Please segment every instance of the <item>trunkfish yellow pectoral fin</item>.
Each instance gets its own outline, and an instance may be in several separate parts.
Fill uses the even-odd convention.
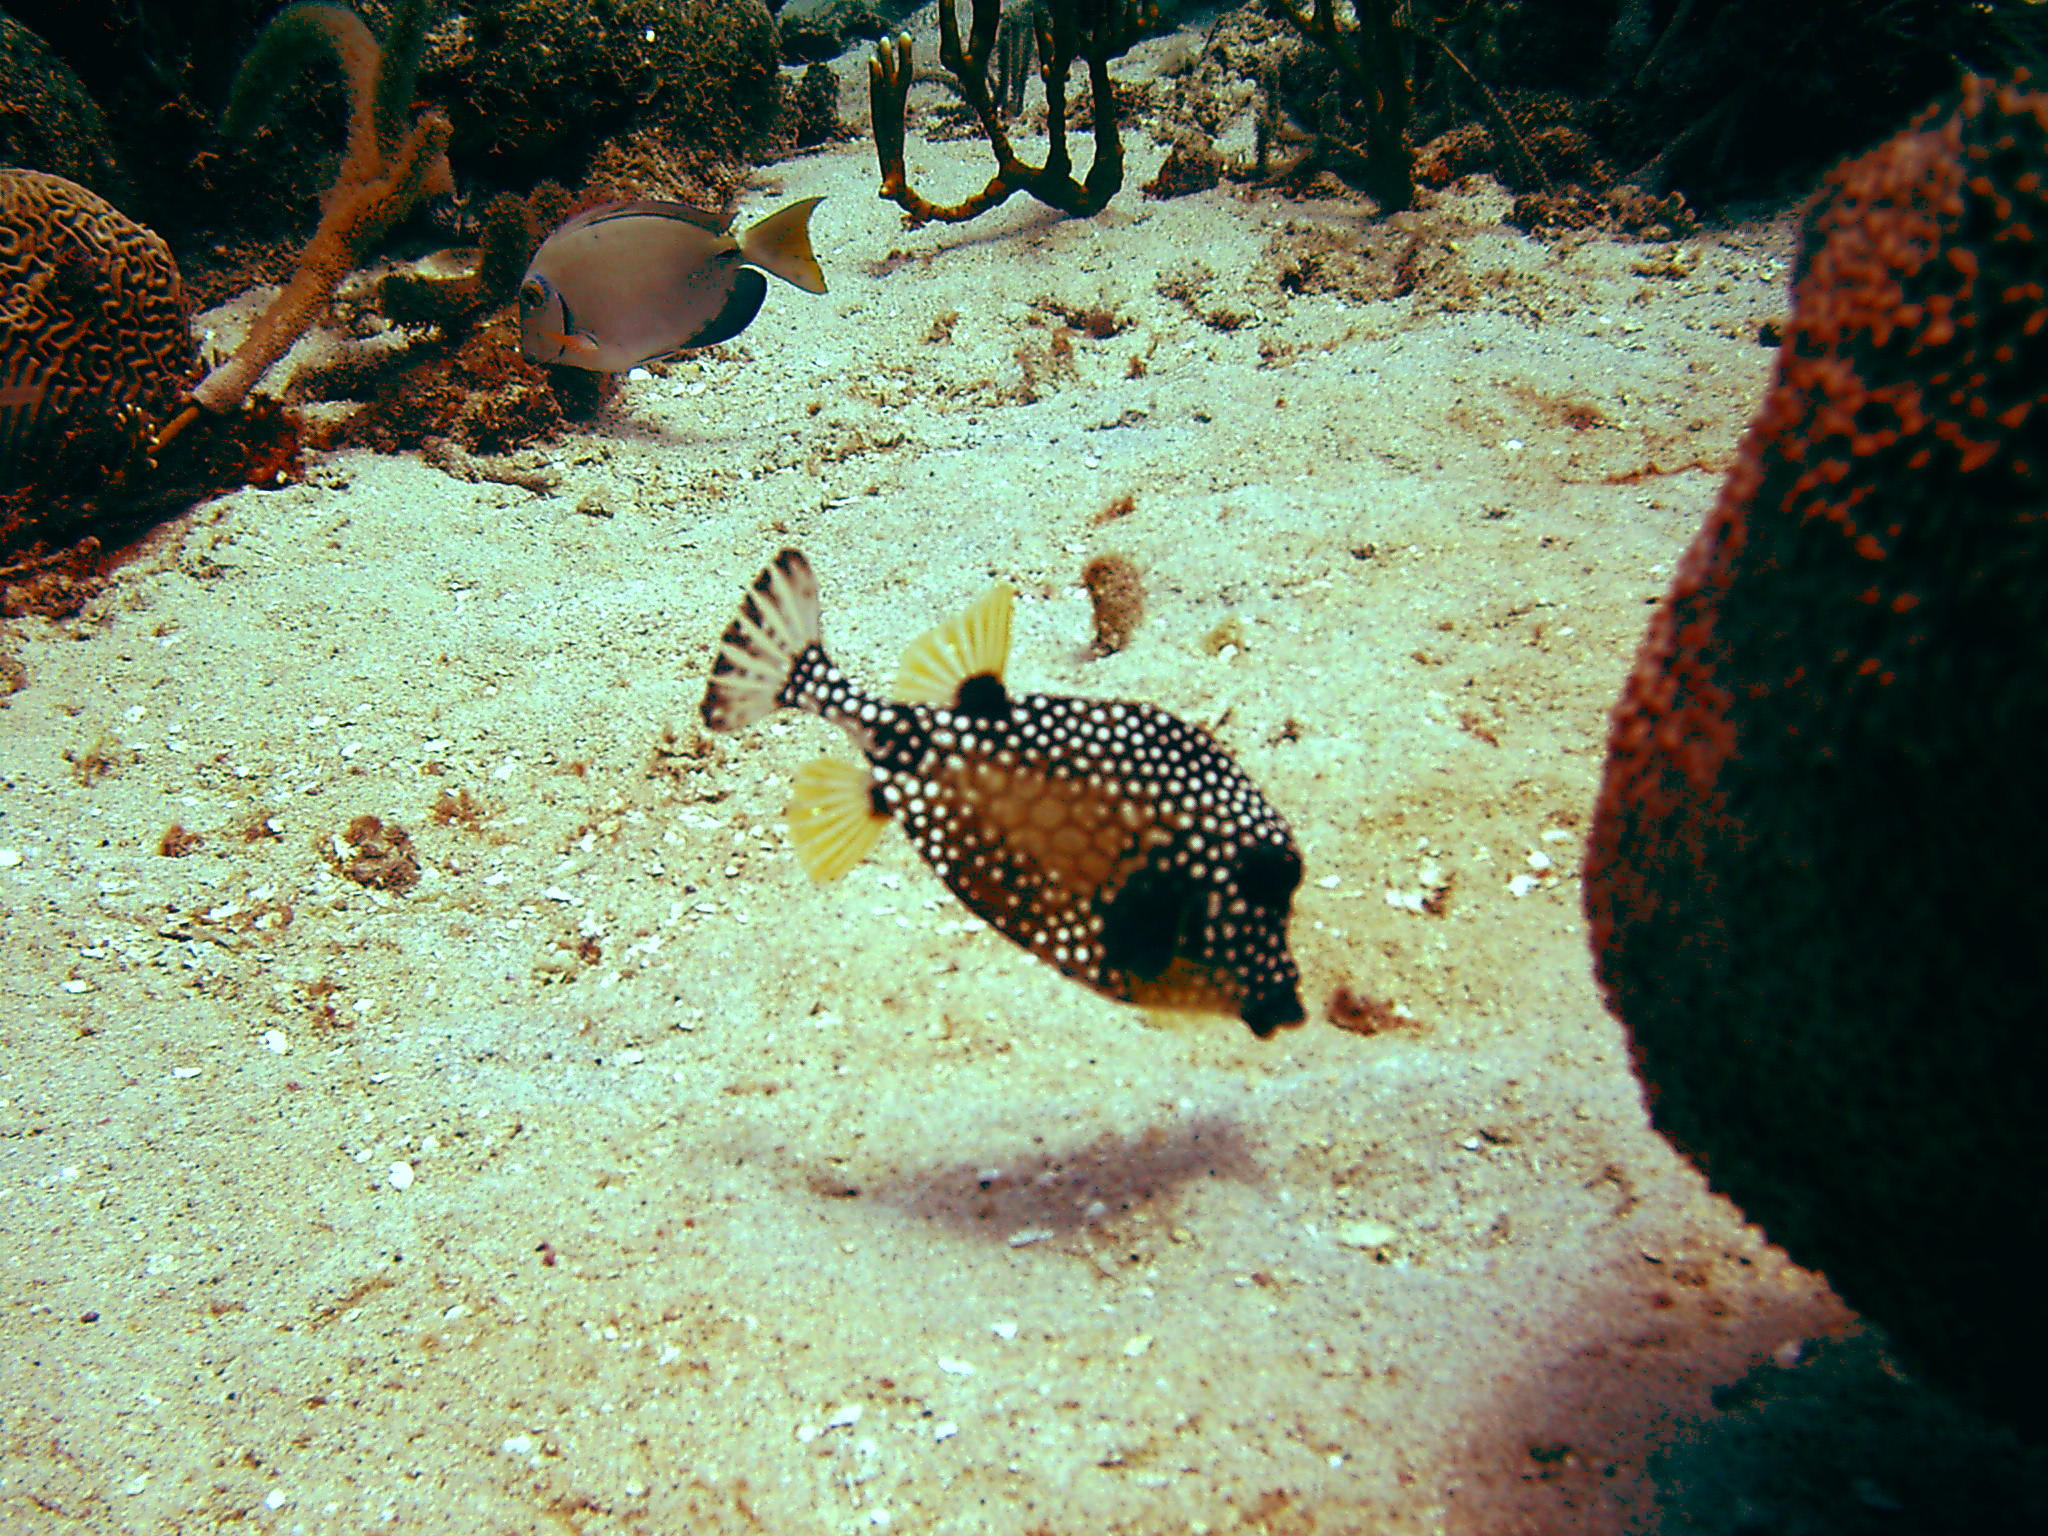
[[[786,812],[791,839],[798,861],[813,880],[823,883],[841,878],[865,858],[891,818],[876,810],[870,797],[871,777],[865,765],[824,757],[803,766],[794,777],[792,797]]]
[[[1008,657],[1015,592],[1008,584],[997,584],[962,613],[924,632],[905,652],[896,682],[895,697],[908,702],[950,706],[956,702],[961,684],[973,676],[988,674],[1001,681]]]

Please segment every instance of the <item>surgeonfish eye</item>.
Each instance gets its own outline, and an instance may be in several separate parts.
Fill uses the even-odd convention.
[[[539,278],[529,278],[521,286],[518,297],[522,310],[530,310],[540,307],[546,301],[546,288]]]

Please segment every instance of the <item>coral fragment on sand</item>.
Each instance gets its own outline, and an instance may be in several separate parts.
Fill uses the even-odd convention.
[[[1144,596],[1141,578],[1135,565],[1123,555],[1111,554],[1095,557],[1083,569],[1082,582],[1090,596],[1093,609],[1094,636],[1091,648],[1097,656],[1107,656],[1127,647],[1144,611]]]

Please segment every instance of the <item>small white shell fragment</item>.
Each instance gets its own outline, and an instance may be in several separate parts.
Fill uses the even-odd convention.
[[[1548,855],[1540,851],[1532,850],[1527,855],[1526,861],[1530,868],[1540,871],[1550,869],[1553,862]]]
[[[817,1427],[807,1424],[801,1424],[795,1428],[795,1437],[799,1443],[808,1444],[816,1439],[818,1432]]]
[[[645,368],[636,366],[628,370],[627,375],[628,380],[636,382],[646,381],[652,378],[652,374]]]
[[[1122,1354],[1127,1358],[1137,1358],[1147,1352],[1153,1343],[1151,1334],[1142,1333],[1134,1336],[1122,1346]]]
[[[849,1404],[838,1409],[825,1420],[823,1427],[828,1429],[853,1427],[862,1417],[863,1405],[857,1404]]]
[[[1016,1322],[1004,1320],[995,1322],[990,1325],[991,1330],[997,1337],[1007,1340],[1014,1339],[1018,1331]]]
[[[91,983],[81,979],[70,979],[61,983],[61,988],[64,992],[76,995],[91,990]]]
[[[641,1064],[645,1059],[645,1052],[638,1048],[628,1048],[620,1052],[619,1060],[625,1065],[634,1065]]]
[[[0,868],[11,868],[18,867],[23,862],[23,853],[19,848],[10,848],[0,849]]]
[[[1018,1248],[1050,1239],[1054,1234],[1050,1228],[1023,1228],[1010,1234],[1006,1241],[1009,1247]]]
[[[946,1356],[938,1356],[937,1361],[938,1368],[944,1373],[963,1376],[973,1373],[974,1367],[966,1361]]]
[[[525,1457],[533,1452],[533,1443],[530,1437],[523,1433],[506,1438],[501,1444],[500,1449],[501,1454],[516,1457]]]
[[[1518,898],[1526,896],[1540,885],[1538,877],[1530,873],[1517,874],[1510,880],[1508,886],[1511,895]]]
[[[1384,1223],[1372,1220],[1361,1219],[1344,1223],[1335,1230],[1336,1241],[1344,1246],[1365,1250],[1386,1246],[1400,1236],[1397,1229]]]
[[[282,1029],[272,1028],[264,1031],[259,1038],[264,1048],[275,1054],[282,1055],[288,1053],[290,1046],[289,1038]]]
[[[171,1077],[178,1079],[187,1079],[199,1076],[202,1069],[195,1066],[183,1066],[171,1068]]]
[[[263,1503],[266,1508],[274,1511],[282,1507],[287,1501],[287,1496],[282,1489],[273,1488],[265,1496]]]
[[[1320,888],[1328,890],[1336,890],[1341,884],[1341,877],[1335,874],[1320,878],[1316,883]]]
[[[954,1437],[958,1432],[958,1425],[951,1421],[945,1421],[934,1425],[933,1430],[933,1437],[935,1441],[942,1441]]]
[[[414,1170],[409,1163],[402,1161],[394,1161],[390,1166],[388,1172],[388,1180],[392,1188],[402,1191],[412,1186],[415,1177]]]
[[[1570,841],[1573,835],[1571,831],[1564,828],[1554,827],[1543,830],[1540,835],[1542,841],[1548,843],[1558,843]]]

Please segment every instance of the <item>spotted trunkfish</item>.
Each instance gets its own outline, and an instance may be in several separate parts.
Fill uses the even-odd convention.
[[[865,765],[824,757],[798,770],[788,814],[792,844],[803,869],[820,882],[838,878],[863,860],[890,819],[898,819],[926,862],[966,906],[1015,943],[1096,992],[1155,1011],[1219,1013],[1240,1018],[1261,1039],[1305,1019],[1286,931],[1303,864],[1286,822],[1209,734],[1149,704],[1009,693],[1003,681],[1015,593],[1004,584],[910,645],[891,700],[870,695],[836,669],[823,647],[817,580],[803,553],[787,548],[759,575],[720,644],[700,712],[712,732],[737,732],[781,708],[805,710],[842,727],[866,756]]]

